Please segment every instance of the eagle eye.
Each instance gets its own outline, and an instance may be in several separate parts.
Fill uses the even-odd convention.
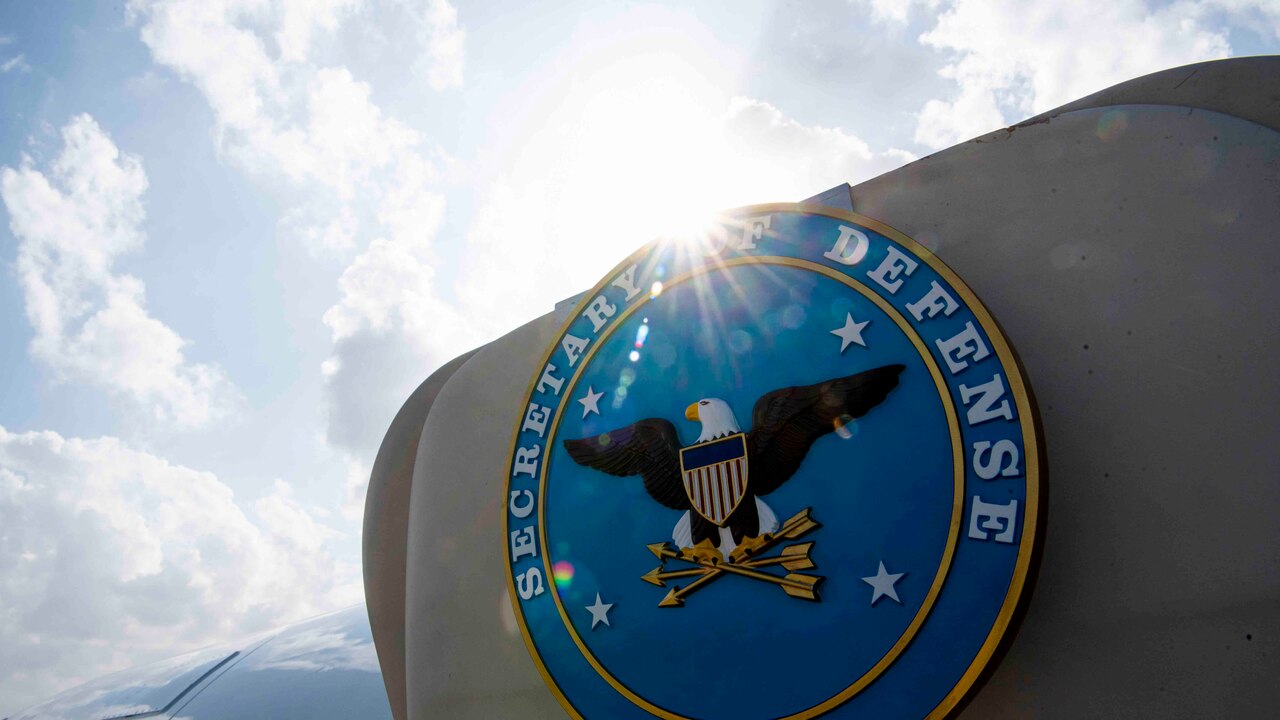
[[[698,403],[701,405],[707,405],[709,401],[703,400]]]

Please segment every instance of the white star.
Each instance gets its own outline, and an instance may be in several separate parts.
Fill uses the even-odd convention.
[[[584,408],[582,418],[585,420],[590,413],[600,414],[598,407],[598,402],[604,394],[603,392],[594,392],[594,388],[589,385],[586,397],[578,399],[577,402],[581,403]]]
[[[871,601],[872,607],[882,597],[887,596],[897,603],[902,604],[897,594],[894,585],[907,573],[888,573],[882,560],[880,561],[878,572],[875,576],[863,577],[862,580],[873,587],[873,595]]]
[[[588,606],[584,608],[592,614],[592,622],[591,629],[594,630],[599,623],[603,622],[606,626],[611,627],[607,614],[614,604],[606,604],[602,602],[599,592],[597,592],[594,605]]]
[[[850,314],[846,312],[846,320],[843,327],[830,331],[834,335],[840,337],[842,341],[840,352],[843,353],[851,343],[855,343],[865,348],[867,346],[862,337],[862,332],[870,321],[864,321],[860,323],[855,323]]]

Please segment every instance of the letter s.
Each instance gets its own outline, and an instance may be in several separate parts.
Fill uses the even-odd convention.
[[[516,583],[519,595],[522,600],[528,600],[543,593],[545,589],[540,568],[533,568],[517,576]]]

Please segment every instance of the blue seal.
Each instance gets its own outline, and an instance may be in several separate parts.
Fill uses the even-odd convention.
[[[571,716],[591,718],[679,718],[944,717],[970,692],[1011,631],[1029,589],[1041,526],[1043,458],[1029,389],[1008,342],[973,293],[931,253],[892,228],[856,214],[780,203],[732,211],[703,238],[658,240],[629,257],[582,298],[545,355],[519,407],[506,492],[505,552],[514,611],[528,648],[550,688]]]

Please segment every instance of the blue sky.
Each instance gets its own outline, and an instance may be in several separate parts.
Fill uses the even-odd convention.
[[[7,3],[0,6],[0,438],[0,715],[98,674],[360,601],[359,538],[364,486],[382,432],[406,395],[439,364],[550,309],[656,233],[685,226],[720,207],[807,197],[844,181],[856,183],[947,146],[1146,72],[1212,58],[1275,52],[1280,43],[1280,3],[1247,0],[1020,2],[992,0],[688,3],[603,2],[549,3],[412,0],[132,0],[126,3]]]

